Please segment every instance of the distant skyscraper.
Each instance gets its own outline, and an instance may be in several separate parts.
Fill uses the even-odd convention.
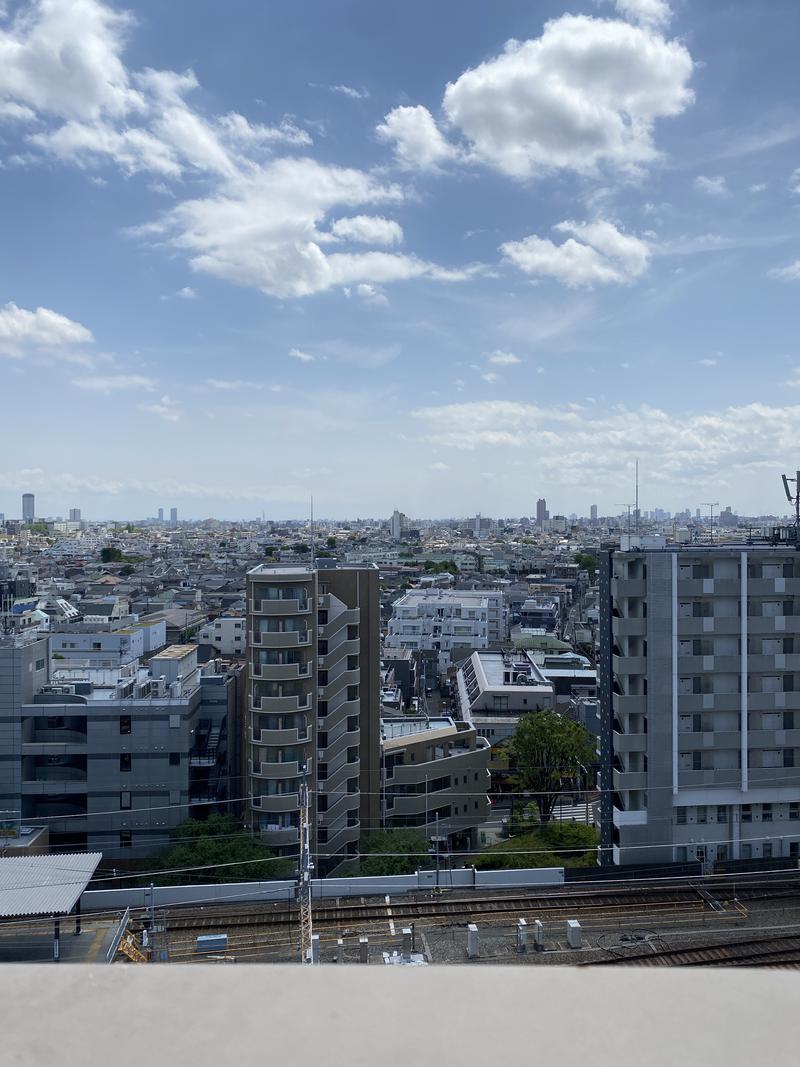
[[[178,522],[178,510],[175,506],[170,509],[170,524],[172,527],[176,527]]]
[[[81,508],[71,508],[69,511],[69,522],[81,522]]]
[[[161,507],[158,510],[158,521],[163,523],[164,519],[164,509],[165,508]]]
[[[403,531],[406,524],[406,516],[395,508],[390,520],[390,535],[393,540],[400,541],[402,538]]]
[[[547,509],[545,497],[537,500],[536,511],[536,521],[537,525],[542,526],[549,518],[549,513]]]
[[[34,494],[30,493],[27,493],[22,495],[22,516],[23,522],[29,523],[34,521],[35,513],[35,501]]]
[[[590,506],[590,518],[592,522],[597,521],[598,515],[598,505],[594,504]]]

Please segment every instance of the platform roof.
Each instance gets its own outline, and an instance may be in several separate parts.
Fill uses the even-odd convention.
[[[86,888],[103,856],[101,852],[68,854],[0,857],[0,919],[31,915],[62,915],[70,912]]]

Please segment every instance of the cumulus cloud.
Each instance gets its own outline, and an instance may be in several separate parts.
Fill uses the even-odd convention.
[[[379,216],[358,215],[336,219],[330,227],[330,231],[335,237],[354,242],[377,245],[389,245],[402,243],[403,237],[403,230],[396,221]]]
[[[176,294],[179,298],[186,300],[193,300],[197,299],[198,295],[197,291],[193,287],[185,286],[179,290]]]
[[[445,139],[429,110],[422,105],[397,107],[386,115],[383,122],[376,127],[376,133],[379,139],[391,145],[397,160],[403,167],[436,170],[441,164],[458,156],[458,150]]]
[[[289,356],[301,362],[309,362],[314,361],[314,356],[298,348],[294,347],[289,350]]]
[[[505,242],[500,250],[508,260],[528,275],[550,277],[570,287],[590,287],[596,284],[630,284],[647,270],[651,249],[642,239],[622,232],[611,223],[603,220],[589,223],[578,223],[567,220],[554,226],[555,231],[572,235],[560,244],[533,234],[519,241]]]
[[[796,260],[791,263],[783,267],[771,269],[768,273],[768,277],[777,280],[785,282],[793,282],[800,281],[800,260]]]
[[[156,416],[166,423],[176,423],[180,421],[181,416],[181,412],[179,404],[167,395],[163,395],[158,402],[139,406],[139,410]]]
[[[38,307],[33,311],[18,307],[13,301],[0,308],[0,355],[20,358],[34,350],[55,350],[94,342],[93,335],[85,326],[47,308]]]
[[[591,174],[602,166],[634,173],[658,156],[652,137],[656,120],[680,115],[695,99],[689,84],[694,62],[685,46],[677,40],[667,40],[651,26],[568,14],[546,23],[540,38],[524,41],[509,40],[501,54],[462,74],[445,89],[443,107],[447,119],[470,143],[472,157],[519,179],[561,169]]]
[[[356,286],[356,295],[365,303],[372,306],[387,307],[389,304],[389,300],[383,291],[379,288],[370,284],[363,283]]]
[[[729,195],[727,184],[724,176],[709,177],[701,175],[694,178],[694,185],[697,190],[708,195],[718,197],[723,197]]]
[[[647,26],[662,27],[668,25],[672,17],[672,11],[667,0],[614,0],[616,9],[620,15],[630,20]]]
[[[120,374],[105,376],[86,376],[73,379],[72,384],[82,390],[107,393],[130,390],[141,390],[152,391],[155,387],[155,382],[146,376]]]
[[[496,350],[487,357],[489,362],[496,365],[512,365],[519,364],[523,361],[513,353],[501,350]]]

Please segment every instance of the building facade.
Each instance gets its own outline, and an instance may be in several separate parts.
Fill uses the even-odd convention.
[[[249,789],[248,822],[278,855],[297,856],[299,837],[299,795],[304,773],[314,803],[310,814],[312,849],[319,872],[328,874],[358,857],[360,836],[380,825],[380,609],[378,569],[373,566],[353,567],[290,565],[261,566],[247,573],[249,690],[245,774]]]
[[[601,715],[602,842],[604,862],[635,863],[750,859],[800,855],[800,555],[792,547],[752,545],[670,546],[660,549],[605,552],[600,559],[601,614],[599,680]]]
[[[22,521],[25,523],[33,523],[35,516],[35,501],[34,494],[30,493],[22,494]]]
[[[395,601],[385,641],[386,650],[401,649],[436,651],[440,668],[443,672],[450,666],[452,650],[460,648],[481,649],[500,642],[505,639],[506,623],[502,591],[480,590],[411,589]]]
[[[458,669],[456,683],[461,718],[474,726],[480,736],[486,738],[491,745],[498,745],[512,736],[522,715],[535,711],[552,710],[554,706],[554,687],[543,674],[531,653],[478,651],[473,653]]]

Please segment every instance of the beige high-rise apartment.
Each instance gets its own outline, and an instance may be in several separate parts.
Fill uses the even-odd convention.
[[[358,857],[360,835],[380,828],[380,624],[379,573],[375,566],[327,566],[317,565],[261,565],[247,575],[249,681],[244,750],[248,822],[276,854],[297,857],[299,837],[299,793],[305,772],[311,795],[312,850],[318,875],[331,874]]]

